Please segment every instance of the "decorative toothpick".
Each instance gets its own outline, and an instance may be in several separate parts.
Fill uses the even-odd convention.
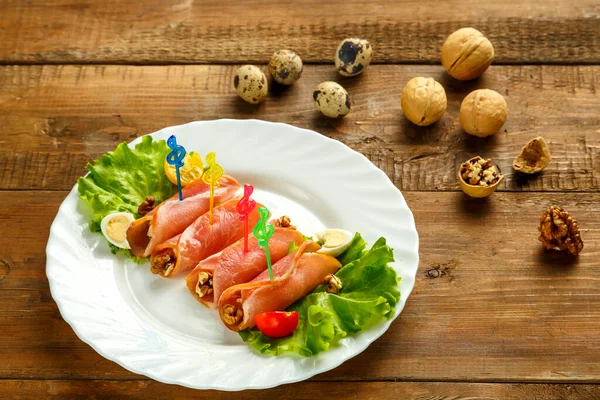
[[[213,222],[214,200],[214,188],[219,186],[219,181],[224,173],[222,167],[216,163],[216,155],[214,152],[210,152],[206,157],[206,162],[208,169],[202,174],[202,179],[206,184],[210,185],[210,216],[209,220],[211,225]]]
[[[254,228],[253,233],[258,242],[258,246],[263,247],[264,249],[268,267],[269,276],[270,280],[273,280],[273,276],[270,253],[268,243],[269,239],[273,236],[275,229],[273,225],[266,222],[270,214],[268,209],[264,207],[259,207],[258,211],[259,213],[260,220]]]
[[[184,147],[177,144],[176,138],[173,134],[168,138],[167,143],[168,147],[173,150],[167,155],[166,160],[169,165],[174,165],[176,170],[177,183],[179,196],[179,201],[183,200],[181,183],[180,176],[180,167],[184,166],[183,160],[186,154],[186,151]]]
[[[249,198],[253,192],[254,188],[251,184],[244,184],[244,195],[237,205],[237,210],[240,215],[240,219],[244,225],[244,253],[248,253],[248,215],[252,212],[256,205],[256,202],[252,199]]]

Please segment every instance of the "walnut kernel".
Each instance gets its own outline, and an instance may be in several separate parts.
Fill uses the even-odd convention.
[[[138,213],[141,215],[145,215],[147,214],[154,209],[155,200],[155,196],[147,196],[145,200],[140,205],[138,208]]]
[[[274,226],[275,227],[281,227],[285,228],[296,229],[296,226],[292,225],[291,223],[291,219],[289,216],[285,215],[281,217],[282,218],[272,220],[271,222]]]
[[[577,223],[562,207],[556,206],[552,206],[543,212],[540,218],[540,225],[537,230],[541,233],[538,239],[542,242],[543,247],[547,250],[558,250],[563,251],[572,255],[578,255],[581,251],[583,247],[583,242],[581,238]]]
[[[328,274],[324,279],[323,284],[328,285],[327,290],[326,288],[327,293],[337,294],[341,290],[343,286],[341,280],[336,276],[332,274]]]

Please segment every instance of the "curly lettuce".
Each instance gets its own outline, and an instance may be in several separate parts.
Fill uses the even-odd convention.
[[[243,340],[249,343],[253,349],[267,355],[280,355],[286,353],[295,353],[305,357],[313,356],[328,349],[346,336],[368,328],[379,322],[390,318],[395,312],[395,307],[400,298],[397,273],[388,264],[394,261],[392,248],[388,247],[384,238],[377,240],[370,250],[366,250],[366,243],[359,234],[356,234],[350,246],[338,259],[343,266],[335,275],[342,281],[342,288],[338,294],[327,293],[324,285],[317,286],[311,293],[288,308],[287,311],[297,311],[299,315],[299,325],[292,335],[281,339],[269,338],[256,329],[246,330],[239,333]]]
[[[154,142],[150,136],[144,136],[141,142],[132,149],[125,143],[119,144],[114,151],[106,153],[93,163],[87,163],[86,168],[90,171],[87,175],[78,179],[78,188],[79,196],[92,208],[93,216],[90,226],[91,232],[100,232],[100,222],[108,214],[114,212],[128,212],[140,218],[137,210],[139,205],[150,195],[155,197],[157,204],[169,198],[175,191],[174,185],[169,181],[164,172],[163,162],[170,150],[164,140]],[[109,243],[112,253],[119,252],[138,263],[144,260],[132,255],[130,251],[118,248]]]

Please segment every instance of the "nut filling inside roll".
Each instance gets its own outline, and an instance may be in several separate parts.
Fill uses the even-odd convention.
[[[206,272],[198,272],[198,281],[195,290],[199,297],[203,297],[213,292],[213,274]]]
[[[175,266],[177,262],[177,258],[172,248],[167,248],[162,251],[154,256],[151,261],[151,272],[154,274],[158,274],[164,276],[169,276]]]
[[[286,310],[289,306],[308,294],[328,277],[329,282],[333,281],[333,276],[341,267],[340,261],[329,255],[316,252],[322,247],[314,241],[306,240],[296,251],[291,253],[272,265],[272,273],[273,279],[270,278],[268,271],[264,271],[250,282],[231,286],[222,293],[218,302],[218,307],[221,320],[228,329],[238,331],[255,326],[255,316],[265,312]]]
[[[231,299],[219,309],[220,314],[223,321],[229,329],[236,331],[240,329],[239,328],[244,322],[244,313],[242,305],[242,301],[241,297],[235,297]]]

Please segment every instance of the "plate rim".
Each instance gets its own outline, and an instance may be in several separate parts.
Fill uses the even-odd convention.
[[[364,352],[369,346],[387,332],[392,323],[397,319],[404,309],[410,295],[414,289],[415,281],[413,280],[410,289],[402,291],[400,300],[396,306],[396,313],[387,320],[381,322],[383,328],[376,332],[372,340],[364,345],[356,348],[351,356],[347,358],[341,358],[332,364],[320,370],[316,368],[306,374],[295,377],[282,379],[267,385],[256,385],[248,384],[243,387],[231,387],[216,385],[209,387],[192,386],[182,382],[157,376],[133,365],[127,365],[119,360],[118,355],[110,354],[97,346],[92,338],[88,337],[79,330],[76,325],[76,320],[71,319],[67,311],[66,300],[61,298],[58,294],[57,282],[52,279],[50,275],[51,268],[56,268],[61,266],[52,264],[53,257],[49,257],[50,247],[59,239],[55,231],[58,224],[58,216],[63,208],[67,206],[67,199],[73,194],[79,199],[77,191],[78,186],[76,182],[61,204],[51,225],[45,253],[46,257],[46,276],[49,282],[50,293],[59,310],[61,317],[71,328],[79,339],[88,345],[102,357],[117,364],[128,371],[141,375],[158,382],[173,384],[198,390],[217,390],[231,392],[235,391],[268,389],[287,384],[301,382],[323,373],[337,368],[342,364]],[[224,118],[222,119],[193,121],[182,124],[164,127],[156,131],[141,135],[126,143],[131,147],[141,142],[142,137],[149,136],[153,137],[163,131],[181,129],[186,126],[194,125],[229,124],[245,124],[274,125],[289,129],[298,130],[322,140],[332,142],[344,151],[349,151],[361,157],[366,163],[370,169],[386,179],[396,190],[403,202],[402,206],[408,211],[410,223],[405,227],[414,234],[415,243],[411,253],[415,256],[415,280],[420,260],[419,251],[420,240],[412,211],[406,202],[402,193],[385,173],[363,154],[359,152],[342,142],[310,129],[302,128],[290,124],[256,119],[236,119]],[[405,295],[405,301],[401,301]],[[355,335],[361,335],[360,331]]]

